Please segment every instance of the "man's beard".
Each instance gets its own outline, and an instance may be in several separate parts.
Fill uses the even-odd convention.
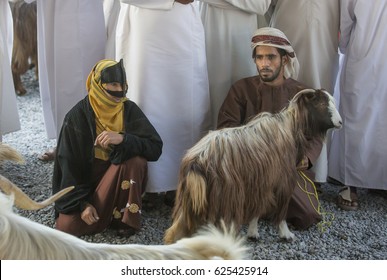
[[[270,69],[264,69],[258,70],[258,72],[262,81],[265,82],[272,82],[277,79],[280,74],[282,67],[282,60],[280,65],[272,75],[268,77],[263,77],[265,76],[261,75],[261,71],[265,70],[269,70],[270,72]]]

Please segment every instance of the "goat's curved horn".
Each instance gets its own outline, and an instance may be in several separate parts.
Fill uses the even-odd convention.
[[[13,148],[5,144],[0,142],[0,160],[8,160],[13,161],[19,163],[23,163],[25,162],[24,159],[20,153]]]
[[[5,193],[9,195],[14,194],[15,204],[16,207],[26,210],[37,210],[46,207],[54,202],[70,191],[74,189],[74,186],[68,187],[64,189],[53,195],[47,199],[41,202],[37,202],[33,200],[18,187],[0,174],[0,189]]]

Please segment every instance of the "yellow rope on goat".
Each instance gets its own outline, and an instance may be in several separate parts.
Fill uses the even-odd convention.
[[[318,229],[319,228],[320,232],[324,233],[331,225],[333,220],[334,220],[334,214],[331,212],[326,212],[321,210],[322,208],[319,199],[316,187],[313,181],[305,175],[302,171],[298,171],[301,177],[303,178],[304,182],[304,188],[297,182],[298,187],[305,193],[308,195],[309,202],[310,202],[313,208],[318,214],[322,216],[322,221],[320,221],[317,225]],[[314,192],[314,193],[308,191],[307,186],[307,180],[313,186]],[[312,200],[312,196],[316,197],[317,205],[317,210]]]

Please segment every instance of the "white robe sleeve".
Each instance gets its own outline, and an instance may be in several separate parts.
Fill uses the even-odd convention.
[[[171,10],[175,1],[173,0],[126,0],[120,0],[122,4],[123,3],[128,4],[141,8],[149,9],[162,10]]]
[[[258,14],[263,15],[266,13],[270,6],[271,2],[271,0],[226,0],[227,2],[240,9],[244,11]]]
[[[262,15],[265,14],[269,7],[271,2],[271,0],[199,0],[199,1],[207,3],[218,8],[225,8],[223,9],[232,8],[236,8],[244,11],[249,13],[258,14]]]
[[[345,54],[350,38],[351,32],[356,19],[354,12],[355,1],[353,0],[342,0],[340,10],[341,8],[340,29],[340,35],[339,48],[341,53]]]
[[[217,8],[226,9],[233,8],[233,6],[225,0],[198,0],[201,2],[206,3]]]

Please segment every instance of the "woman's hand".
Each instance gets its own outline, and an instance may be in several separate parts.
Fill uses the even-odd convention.
[[[106,149],[110,144],[117,145],[121,143],[122,143],[124,137],[123,135],[116,132],[110,131],[103,131],[102,133],[98,135],[95,141],[95,145],[97,146],[98,145]]]
[[[95,223],[99,220],[99,217],[97,212],[94,206],[90,204],[87,204],[87,205],[81,214],[81,219],[86,223],[89,225],[91,225]]]

